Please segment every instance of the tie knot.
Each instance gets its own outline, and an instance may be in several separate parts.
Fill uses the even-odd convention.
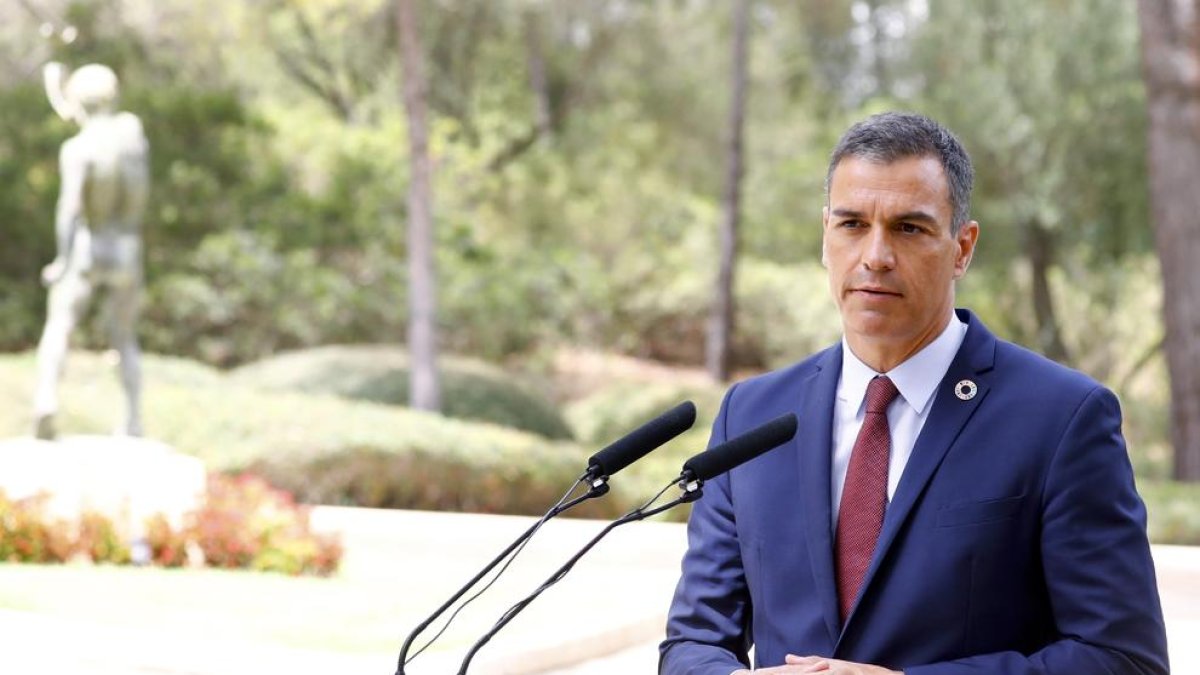
[[[887,376],[877,376],[869,382],[866,395],[867,413],[886,413],[887,408],[899,393],[893,382]]]

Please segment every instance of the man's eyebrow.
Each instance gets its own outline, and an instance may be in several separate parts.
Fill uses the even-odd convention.
[[[934,216],[923,211],[918,210],[904,213],[897,216],[892,220],[897,222],[906,221],[921,221],[933,224],[938,223]]]
[[[903,213],[896,216],[891,219],[893,222],[914,221],[936,224],[938,220],[932,215],[923,211],[918,210]],[[863,213],[852,209],[842,208],[837,208],[831,211],[831,215],[841,218],[854,218],[861,219],[866,217]]]
[[[864,213],[850,209],[842,208],[836,208],[831,213],[835,216],[845,218],[864,218]]]

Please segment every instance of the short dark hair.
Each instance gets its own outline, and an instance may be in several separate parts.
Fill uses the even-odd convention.
[[[834,170],[846,157],[857,157],[885,164],[911,157],[934,157],[940,161],[947,179],[950,200],[953,212],[951,230],[955,235],[968,220],[973,178],[973,170],[970,158],[954,134],[937,122],[923,115],[900,112],[887,112],[874,115],[850,127],[841,138],[831,154],[825,185],[827,199]]]

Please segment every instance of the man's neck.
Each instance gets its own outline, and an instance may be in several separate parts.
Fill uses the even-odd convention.
[[[873,337],[846,333],[846,344],[859,360],[879,373],[887,373],[906,361],[937,339],[946,329],[953,317],[953,309],[940,324],[934,324],[916,340],[904,342],[878,339]]]

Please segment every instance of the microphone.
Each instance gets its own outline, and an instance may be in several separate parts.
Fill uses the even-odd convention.
[[[583,556],[616,527],[646,518],[681,504],[695,501],[702,496],[702,483],[760,455],[792,439],[796,433],[798,422],[795,413],[787,413],[693,457],[686,462],[680,476],[646,503],[611,522],[594,537],[532,593],[508,609],[490,630],[474,643],[460,664],[458,675],[465,675],[476,653],[543,592],[561,580]],[[677,484],[682,488],[681,496],[654,509],[648,509],[670,486]]]
[[[692,427],[696,418],[696,408],[693,402],[687,400],[643,425],[599,451],[589,458],[589,467],[586,475],[589,480],[612,476],[629,465]]]
[[[400,650],[396,675],[404,675],[406,665],[442,634],[436,635],[410,658],[408,653],[418,635],[422,632],[506,558],[511,563],[541,526],[550,519],[586,500],[602,496],[609,491],[607,481],[609,477],[690,428],[695,423],[696,406],[690,401],[686,401],[619,439],[589,458],[589,466],[568,492],[537,521],[532,525],[408,635]],[[491,585],[507,568],[507,562],[487,586],[463,603],[447,622],[447,627],[458,612]],[[567,498],[582,484],[591,486],[587,492],[567,502]]]
[[[752,429],[743,434],[698,454],[684,462],[681,478],[686,482],[698,481],[703,482],[728,471],[767,452],[791,440],[797,431],[798,421],[795,413],[786,413]]]

